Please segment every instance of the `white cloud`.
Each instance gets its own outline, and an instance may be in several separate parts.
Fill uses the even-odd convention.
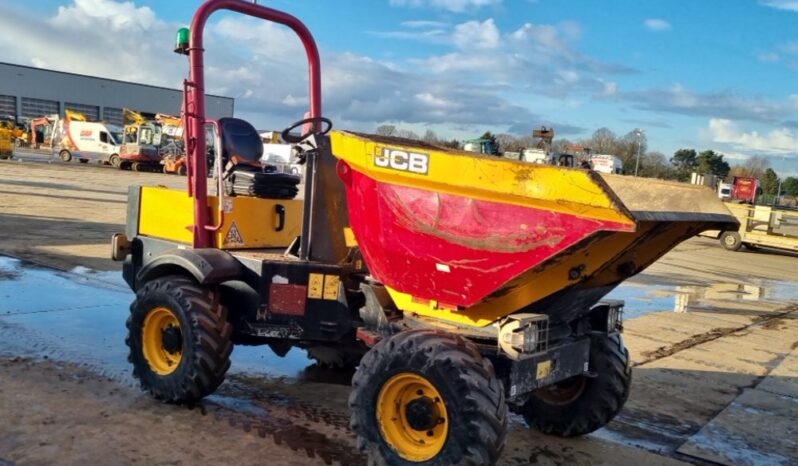
[[[582,33],[578,24],[570,22],[555,25],[527,23],[513,31],[501,33],[492,18],[484,21],[470,21],[455,26],[450,40],[458,49],[453,52],[411,60],[421,71],[452,82],[469,82],[527,94],[540,94],[559,98],[568,97],[573,93],[602,95],[613,89],[606,86],[604,76],[634,72],[626,67],[602,63],[578,52],[573,45]]]
[[[603,82],[604,87],[602,91],[602,95],[606,97],[613,96],[617,94],[618,89],[618,85],[616,82],[608,81],[607,82]]]
[[[778,62],[782,59],[781,58],[777,53],[773,52],[764,52],[757,55],[758,59],[763,62],[768,63],[774,63]]]
[[[794,11],[798,11],[798,0],[760,0],[760,4],[773,8],[783,10]]]
[[[463,12],[469,9],[476,9],[487,6],[500,4],[502,0],[390,0],[390,4],[394,6],[406,7],[405,6],[418,8],[422,7],[426,7],[446,10],[454,12]]]
[[[743,96],[731,91],[716,91],[705,93],[695,92],[677,83],[667,89],[656,88],[620,93],[616,98],[631,102],[638,108],[654,112],[666,112],[692,116],[701,116],[772,123],[792,117],[798,112],[798,95],[792,95],[776,100],[760,96]]]
[[[75,0],[71,6],[59,6],[57,15],[51,19],[51,23],[57,27],[75,27],[80,28],[102,26],[106,29],[116,32],[128,32],[149,30],[162,23],[157,19],[155,14],[148,6],[136,7],[134,3],[129,1],[123,2],[118,2],[110,0]]]
[[[474,50],[488,50],[498,48],[500,41],[500,34],[498,29],[495,24],[493,19],[489,19],[482,22],[474,21],[470,21],[456,26],[452,38],[453,43],[460,49],[465,51]]]
[[[401,25],[407,32],[422,33],[437,31],[439,43],[451,47],[450,53],[388,63],[357,54],[328,51],[321,44],[324,112],[340,126],[367,132],[383,122],[450,129],[461,134],[487,130],[523,132],[540,123],[552,124],[517,102],[518,95],[541,93],[582,101],[581,96],[568,96],[575,91],[600,94],[607,88],[597,75],[626,71],[596,61],[577,52],[572,44],[580,36],[579,24],[537,25],[529,23],[510,33],[502,33],[492,19],[454,24],[418,20]],[[6,61],[178,89],[188,71],[185,58],[174,54],[171,49],[178,24],[165,21],[148,8],[129,1],[95,0],[74,0],[49,15],[33,15],[26,10],[0,3],[0,44]],[[301,42],[286,28],[238,16],[223,16],[208,23],[205,33],[207,92],[236,98],[236,115],[250,119],[257,127],[278,129],[303,115],[307,102],[307,66]],[[581,130],[563,123],[559,134]],[[507,99],[505,92],[514,92],[513,100]]]
[[[776,154],[798,153],[798,139],[794,133],[786,128],[780,128],[774,129],[765,134],[761,134],[757,131],[746,132],[740,128],[738,124],[728,119],[711,118],[708,125],[708,136],[713,142],[729,144],[739,150],[759,151]]]
[[[668,31],[672,29],[671,24],[667,21],[662,19],[656,18],[649,18],[644,21],[644,25],[649,29],[653,31]]]
[[[159,20],[151,9],[144,7],[136,7],[132,2],[117,2],[109,0],[74,0],[70,5],[59,7],[56,14],[50,17],[33,16],[23,10],[0,4],[0,46],[3,51],[3,60],[12,62],[72,72],[173,87],[179,86],[186,67],[170,50],[177,27]]]
[[[445,28],[449,26],[449,23],[444,22],[440,21],[424,20],[411,20],[402,22],[401,25],[406,27],[415,29],[422,28]]]

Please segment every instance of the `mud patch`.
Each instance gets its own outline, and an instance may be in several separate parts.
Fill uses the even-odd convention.
[[[670,346],[664,347],[660,347],[658,350],[642,352],[641,355],[644,359],[633,364],[636,366],[642,365],[655,360],[670,356],[676,353],[703,343],[709,342],[742,329],[740,328],[730,327],[732,328],[716,328],[704,333],[692,336],[687,339]]]
[[[687,438],[700,430],[701,426],[690,422],[684,421],[672,416],[631,408],[625,408],[609,425],[593,434],[598,437],[603,439],[627,444],[655,452],[670,454],[674,452]]]
[[[211,415],[216,420],[255,434],[262,438],[270,438],[278,445],[286,446],[294,451],[303,453],[309,458],[319,458],[326,464],[340,463],[347,465],[365,464],[365,458],[357,452],[354,435],[348,430],[348,419],[345,402],[336,409],[302,401],[273,389],[267,392],[259,381],[245,377],[233,377],[229,382],[223,385],[217,393],[209,397],[199,405],[202,414]]]

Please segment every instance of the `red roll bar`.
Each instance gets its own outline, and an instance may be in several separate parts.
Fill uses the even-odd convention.
[[[196,11],[190,28],[189,57],[190,72],[189,79],[185,84],[184,135],[189,164],[188,193],[194,197],[193,248],[213,247],[211,231],[214,227],[208,224],[209,214],[207,202],[207,173],[205,128],[205,100],[203,32],[207,19],[217,10],[226,9],[287,26],[297,34],[305,48],[309,67],[310,117],[321,117],[321,82],[319,53],[311,33],[300,20],[283,12],[241,0],[208,0]]]

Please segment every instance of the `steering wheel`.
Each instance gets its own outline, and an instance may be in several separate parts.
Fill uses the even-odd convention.
[[[326,129],[324,129],[319,133],[325,136],[332,128],[332,124],[331,120],[325,117],[311,117],[295,122],[294,124],[282,131],[281,136],[284,141],[291,143],[299,143],[312,133],[305,133],[298,136],[291,134],[291,131],[299,127],[309,123],[314,123],[314,127],[316,123],[322,123],[327,125]]]

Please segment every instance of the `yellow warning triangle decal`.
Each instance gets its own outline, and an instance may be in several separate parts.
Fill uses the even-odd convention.
[[[227,233],[223,242],[223,245],[243,245],[244,241],[234,220],[230,228]]]

